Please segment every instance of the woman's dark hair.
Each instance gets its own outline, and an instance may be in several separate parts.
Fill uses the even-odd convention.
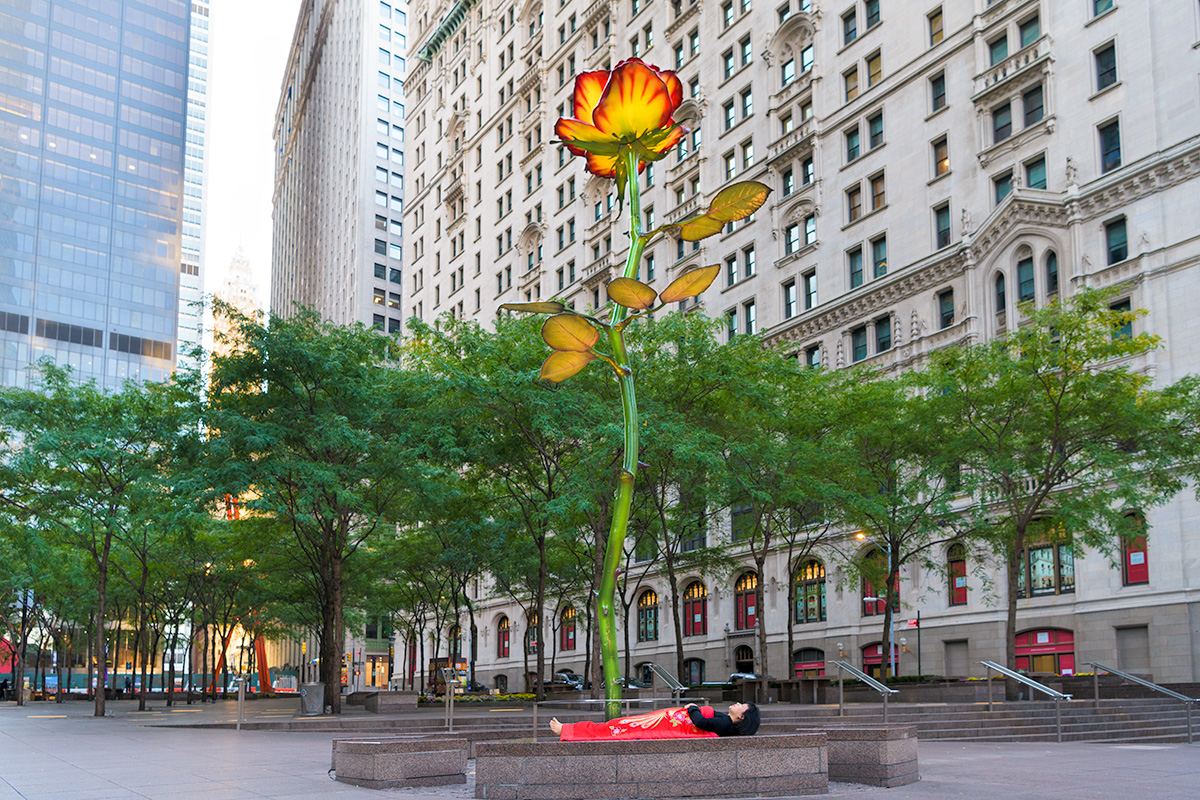
[[[754,702],[747,703],[748,707],[742,719],[737,722],[733,723],[735,729],[738,735],[743,736],[753,735],[758,729],[760,724],[760,711]]]

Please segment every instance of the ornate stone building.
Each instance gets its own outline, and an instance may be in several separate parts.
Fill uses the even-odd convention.
[[[428,320],[445,313],[488,321],[503,302],[555,297],[595,307],[625,258],[626,236],[614,210],[612,183],[592,177],[551,141],[554,120],[569,110],[573,74],[636,56],[680,73],[692,130],[676,151],[641,176],[648,225],[694,214],[730,178],[760,180],[775,189],[765,209],[702,243],[661,240],[648,249],[642,278],[661,288],[684,269],[719,262],[723,276],[701,299],[705,313],[728,320],[728,335],[755,333],[793,346],[798,359],[832,368],[860,363],[905,370],[939,346],[986,340],[1018,324],[1016,303],[1068,295],[1082,286],[1119,286],[1119,301],[1152,312],[1137,324],[1165,336],[1165,346],[1136,364],[1165,384],[1200,369],[1189,306],[1200,293],[1200,107],[1198,97],[1200,10],[1195,3],[1097,0],[974,0],[952,3],[851,0],[835,6],[815,0],[552,0],[461,0],[412,3],[409,166],[403,312]],[[1149,514],[1148,546],[1113,564],[1099,554],[1075,561],[1051,548],[1028,555],[1036,583],[1019,603],[1018,653],[1031,670],[1071,673],[1093,660],[1171,681],[1200,680],[1199,505],[1188,492]],[[756,614],[769,615],[771,673],[818,669],[840,653],[859,666],[879,664],[880,623],[860,588],[839,580],[834,562],[791,566],[779,555],[761,576],[690,576],[692,627],[684,627],[691,678],[712,680],[762,667],[762,655],[747,626]],[[980,675],[979,658],[1003,658],[1003,601],[988,597],[970,566],[977,553],[943,553],[963,571],[964,587],[905,568],[900,622],[922,615],[920,669],[927,674]],[[483,592],[480,604],[479,679],[516,688],[522,671],[523,614]],[[662,582],[652,578],[639,606],[632,662],[674,664],[673,628]],[[555,633],[556,666],[583,671],[583,631],[577,638]],[[793,654],[786,653],[787,583],[801,583]],[[897,632],[908,639],[899,673],[917,672],[916,634]],[[766,608],[746,606],[746,586],[762,579]]]

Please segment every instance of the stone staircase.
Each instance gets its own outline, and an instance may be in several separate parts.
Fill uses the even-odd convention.
[[[889,704],[888,722],[916,725],[919,738],[949,741],[1011,742],[1057,741],[1055,704],[1051,701],[996,702],[993,711],[989,712],[985,703],[915,704]],[[1187,742],[1187,714],[1181,702],[1165,699],[1101,699],[1098,709],[1093,699],[1062,701],[1062,741],[1101,741],[1113,743]],[[844,724],[879,724],[883,722],[882,704],[846,704],[844,716],[840,717],[835,706],[774,705],[763,708],[763,732],[781,732]],[[1194,736],[1200,742],[1200,708],[1193,713]]]

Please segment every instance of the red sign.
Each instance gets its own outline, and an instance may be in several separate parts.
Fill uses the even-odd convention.
[[[907,622],[907,628],[915,628],[919,627],[919,619],[908,619]]]

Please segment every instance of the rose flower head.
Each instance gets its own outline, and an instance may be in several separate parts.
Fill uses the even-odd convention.
[[[602,70],[582,73],[576,76],[573,98],[573,117],[559,118],[554,131],[573,155],[586,157],[588,171],[600,177],[616,178],[623,169],[622,155],[631,151],[638,156],[638,171],[644,169],[646,162],[660,160],[682,137],[686,131],[674,121],[673,115],[682,101],[682,85],[675,72],[656,68],[635,58],[622,61],[611,72]]]

